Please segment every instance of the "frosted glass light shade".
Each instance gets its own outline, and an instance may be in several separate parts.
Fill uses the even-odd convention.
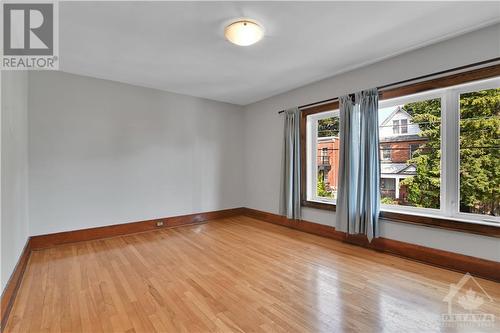
[[[243,19],[234,22],[230,24],[226,27],[224,32],[226,39],[235,44],[241,46],[248,46],[253,44],[259,41],[263,36],[263,29],[256,21]]]

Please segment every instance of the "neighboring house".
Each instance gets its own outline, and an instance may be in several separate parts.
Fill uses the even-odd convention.
[[[418,125],[411,123],[411,115],[402,109],[401,106],[397,106],[392,113],[391,113],[384,119],[382,121],[379,126],[379,133],[380,139],[385,138],[398,137],[403,135],[412,136],[418,135],[420,133],[420,129]]]
[[[419,125],[411,122],[411,115],[398,106],[380,123],[379,128],[380,151],[381,171],[381,194],[382,198],[387,197],[396,200],[400,204],[405,204],[407,199],[407,191],[405,187],[400,184],[401,180],[416,174],[416,166],[406,162],[413,157],[414,152],[428,139],[419,136],[420,130]]]
[[[336,192],[338,184],[337,185],[338,180],[339,150],[339,141],[338,137],[334,136],[330,136],[326,137],[319,137],[317,143],[318,154],[317,155],[318,177],[322,177],[325,184],[326,189],[329,191]]]

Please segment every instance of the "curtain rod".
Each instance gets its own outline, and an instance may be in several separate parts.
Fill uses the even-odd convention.
[[[428,78],[466,69],[500,61],[500,57],[499,57],[467,65],[457,67],[425,75],[392,83],[377,87],[379,91],[387,90],[389,88],[403,84]],[[302,105],[298,107],[300,109],[330,102],[338,101],[340,97],[335,97],[333,98],[327,99],[320,101]],[[282,110],[277,113],[280,114],[286,111]]]

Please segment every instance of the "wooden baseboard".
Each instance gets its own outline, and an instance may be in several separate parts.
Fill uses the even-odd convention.
[[[338,231],[333,227],[302,220],[298,221],[290,220],[283,216],[248,208],[243,208],[243,214],[263,221],[280,225],[321,236],[372,249],[378,251],[422,262],[428,264],[464,273],[468,272],[473,275],[498,282],[500,282],[500,263],[484,259],[413,244],[385,238],[376,238],[370,244],[365,236],[353,235],[347,235],[344,232]]]
[[[11,310],[25,271],[28,263],[31,251],[29,238],[26,243],[19,259],[10,278],[7,283],[2,293],[1,298],[1,321],[0,323],[1,331],[3,331],[7,321],[8,316]]]
[[[200,223],[211,220],[225,218],[243,214],[243,208],[229,209],[200,213],[150,220],[93,228],[64,232],[43,235],[33,236],[28,239],[20,258],[1,296],[1,330],[5,327],[10,311],[12,307],[30,256],[31,251],[44,249],[60,245],[84,241],[100,239],[160,229]],[[162,226],[157,225],[158,222],[163,222]]]
[[[331,226],[310,222],[303,220],[292,220],[288,219],[284,216],[248,208],[243,208],[242,213],[243,215],[257,219],[267,222],[280,225],[299,230],[313,234],[338,240],[345,240],[345,233],[335,230],[335,228]]]
[[[495,281],[500,283],[500,263],[484,259],[452,252],[431,248],[414,244],[399,241],[385,238],[377,238],[371,243],[371,247],[376,250],[406,258],[441,267],[463,273],[469,273],[475,276]]]
[[[242,214],[242,208],[229,209],[202,213],[178,216],[128,223],[72,231],[41,235],[31,237],[30,242],[32,250],[36,250],[53,247],[59,245],[84,241],[106,238],[154,230],[204,222],[209,220],[229,217]],[[163,226],[158,226],[157,223],[163,223]]]

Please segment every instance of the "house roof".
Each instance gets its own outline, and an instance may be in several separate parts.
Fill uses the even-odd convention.
[[[411,164],[401,163],[381,163],[380,169],[382,174],[396,174],[413,175],[416,173],[416,169],[415,165]]]
[[[410,114],[401,108],[401,106],[397,106],[394,111],[387,116],[382,122],[379,126],[382,126],[387,125],[388,122],[399,112],[406,114],[410,120],[412,118]]]
[[[420,136],[417,134],[409,134],[407,135],[388,136],[382,137],[380,139],[380,143],[395,142],[400,142],[405,141],[403,142],[410,141],[425,141],[429,140],[425,137]]]

